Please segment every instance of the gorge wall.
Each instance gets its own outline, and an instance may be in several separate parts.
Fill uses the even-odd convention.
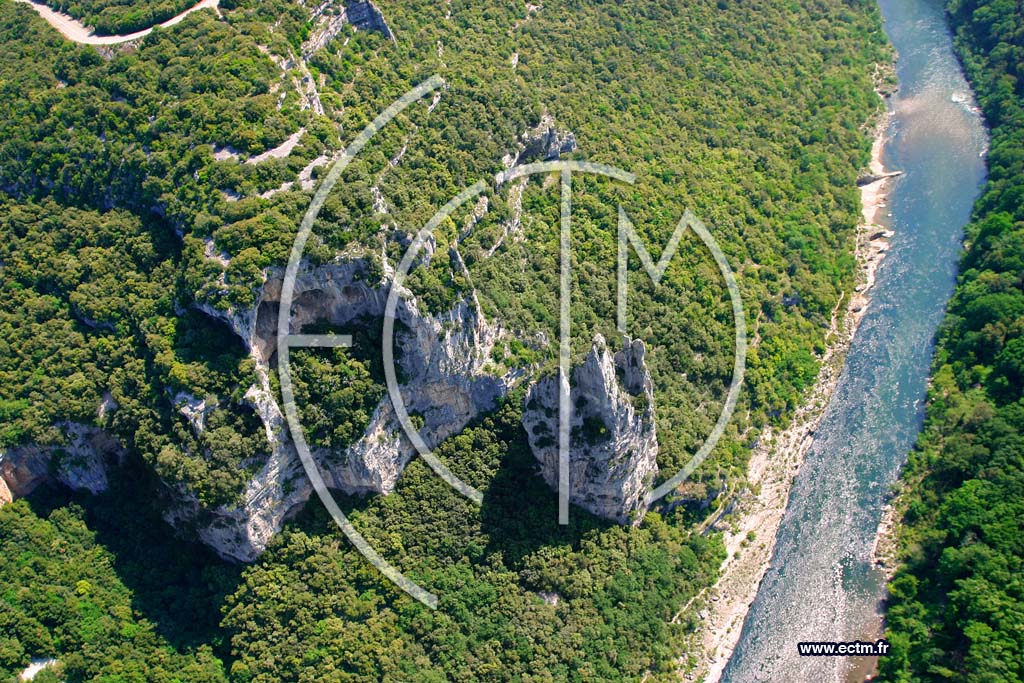
[[[570,501],[594,514],[626,524],[638,524],[648,505],[647,496],[658,470],[656,462],[658,451],[651,377],[645,362],[645,347],[643,341],[626,339],[624,349],[612,355],[602,335],[597,335],[585,360],[571,372],[572,415],[570,421]],[[535,383],[527,394],[522,422],[543,477],[553,489],[558,485],[559,378],[549,375]]]
[[[197,493],[183,483],[165,482],[172,498],[163,515],[172,526],[190,530],[225,559],[249,562],[259,555],[288,518],[308,500],[314,491],[298,454],[272,379],[275,368],[283,268],[266,269],[252,307],[218,307],[202,296],[192,307],[228,326],[255,364],[256,381],[244,391],[240,403],[258,417],[269,451],[240,465],[252,473],[235,502],[214,507],[203,505]],[[572,501],[595,514],[630,524],[646,506],[646,492],[656,473],[657,440],[653,420],[653,395],[642,342],[627,340],[624,350],[613,356],[599,335],[584,362],[573,373],[575,409],[572,421]],[[460,297],[449,311],[428,313],[409,290],[401,290],[396,311],[395,353],[406,410],[423,421],[418,434],[431,449],[488,411],[515,386],[531,379],[531,368],[500,369],[491,359],[494,347],[515,335],[485,318],[474,291]],[[389,266],[369,257],[340,258],[320,266],[302,262],[294,285],[290,334],[318,323],[350,333],[381,324],[393,278]],[[27,445],[0,453],[0,503],[28,494],[44,480],[97,493],[107,488],[106,470],[123,452],[119,444],[97,426],[59,425],[68,438],[65,447]],[[363,434],[346,448],[333,450],[311,444],[311,453],[328,487],[354,495],[389,494],[416,451],[399,422],[387,394],[378,403]],[[556,381],[542,378],[530,389],[523,421],[543,477],[554,487],[557,453],[545,435],[557,433]],[[577,148],[574,133],[559,128],[547,113],[535,127],[522,133],[504,165],[556,158]],[[205,430],[207,419],[220,402],[179,390],[167,398],[197,436]],[[231,260],[207,244],[207,257],[226,267]],[[518,220],[519,207],[515,205],[510,225]],[[116,405],[104,405],[99,411],[116,410]],[[365,22],[373,23],[371,6]]]

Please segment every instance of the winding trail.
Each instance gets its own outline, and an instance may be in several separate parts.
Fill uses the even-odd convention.
[[[207,8],[217,9],[220,0],[201,0],[196,4],[175,16],[152,27],[128,34],[103,36],[95,35],[91,29],[78,20],[66,14],[56,11],[45,5],[31,0],[16,0],[32,7],[46,21],[68,39],[77,43],[93,45],[113,45],[137,40],[150,34],[156,26],[166,28],[178,24],[188,15],[195,11]]]

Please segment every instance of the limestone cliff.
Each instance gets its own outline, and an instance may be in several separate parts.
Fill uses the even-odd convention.
[[[0,451],[0,504],[28,495],[44,482],[56,482],[75,490],[87,490],[93,493],[98,493],[108,489],[107,468],[112,464],[117,464],[123,456],[123,450],[120,444],[98,428],[77,423],[63,423],[58,426],[66,437],[66,444],[45,446],[30,444]]]
[[[573,132],[559,128],[551,114],[545,113],[535,127],[524,132],[518,137],[516,153],[507,155],[503,161],[507,167],[535,161],[547,161],[558,159],[564,154],[571,153],[577,149],[577,142]]]
[[[242,401],[260,418],[271,454],[245,486],[238,503],[206,510],[187,486],[168,482],[172,501],[163,516],[171,525],[196,531],[198,538],[226,558],[250,562],[260,554],[287,518],[307,501],[313,492],[270,381],[277,350],[277,323],[282,281],[281,270],[270,270],[258,292],[257,304],[249,309],[224,311],[201,302],[195,305],[208,315],[225,321],[246,347],[256,364],[257,382],[248,388]],[[408,412],[423,419],[420,435],[430,449],[463,429],[474,418],[491,409],[525,373],[518,369],[496,377],[489,357],[503,330],[485,319],[474,294],[460,300],[448,311],[438,315],[425,312],[410,292],[402,290],[396,312],[395,354],[402,383],[400,387]],[[0,452],[0,504],[28,494],[45,480],[97,493],[107,488],[107,467],[122,448],[101,429],[79,424],[63,424],[68,441],[63,447],[28,445]],[[362,324],[381,325],[391,281],[390,275],[374,278],[367,259],[342,259],[322,266],[303,265],[295,282],[291,332],[297,332],[310,323],[327,323],[356,332]],[[389,397],[385,396],[376,408],[362,437],[340,454],[314,448],[312,453],[328,486],[351,494],[390,493],[415,451],[398,422]],[[181,390],[167,398],[198,435],[206,428],[206,419],[216,405]],[[98,412],[100,417],[117,406],[106,399]]]
[[[602,336],[597,335],[584,362],[572,371],[570,384],[573,411],[570,422],[570,501],[594,514],[623,523],[637,523],[647,506],[647,495],[658,470],[656,460],[658,452],[651,378],[645,362],[645,347],[642,341],[626,339],[624,348],[613,356]],[[557,488],[558,472],[559,382],[557,376],[548,376],[535,383],[527,394],[522,421],[533,453],[540,464],[541,474],[551,487]]]
[[[325,46],[339,34],[345,25],[350,25],[359,30],[379,32],[386,38],[394,40],[394,35],[380,10],[373,2],[349,0],[340,7],[333,1],[328,0],[311,11],[314,28],[307,41],[302,44],[301,48],[303,59],[309,60],[316,51]]]
[[[280,406],[270,387],[269,375],[276,351],[278,313],[282,281],[280,271],[271,271],[259,293],[258,303],[253,309],[226,312],[198,303],[200,309],[227,322],[251,352],[261,381],[249,388],[244,398],[262,420],[272,451],[266,463],[246,487],[240,504],[202,511],[193,496],[181,490],[182,506],[167,513],[170,522],[199,521],[199,537],[224,556],[247,561],[259,554],[290,513],[307,501],[313,490],[297,454]],[[491,352],[501,333],[500,327],[485,320],[474,295],[459,301],[451,310],[437,316],[424,312],[411,292],[403,291],[396,312],[395,356],[405,383],[400,388],[408,411],[423,418],[420,435],[430,448],[462,430],[472,419],[493,407],[522,373],[512,372],[498,378],[488,371]],[[381,325],[390,285],[388,275],[374,281],[365,259],[347,259],[316,267],[303,265],[295,281],[291,333],[317,321],[356,331],[361,324]],[[389,493],[415,451],[395,417],[389,396],[379,403],[363,436],[341,454],[315,449],[312,453],[328,486],[352,494]],[[181,408],[194,416],[199,409],[189,397],[180,397]]]
[[[571,501],[599,515],[626,523],[645,507],[647,490],[656,473],[657,442],[654,425],[651,384],[641,341],[628,342],[614,358],[599,335],[584,363],[574,370],[571,469]],[[205,510],[193,492],[182,485],[171,485],[174,502],[164,514],[173,526],[193,528],[200,539],[226,558],[249,562],[261,553],[287,518],[310,498],[312,491],[270,381],[276,349],[281,272],[269,271],[252,309],[222,311],[205,304],[195,304],[204,312],[225,321],[240,338],[257,364],[258,381],[245,392],[243,400],[261,420],[271,454],[246,485],[238,503]],[[490,353],[505,333],[497,323],[486,321],[474,294],[467,296],[442,315],[425,312],[411,293],[402,291],[396,313],[396,357],[403,380],[401,391],[409,413],[422,417],[421,437],[430,448],[462,430],[470,421],[493,407],[527,371],[519,369],[495,376]],[[68,439],[63,447],[28,445],[0,452],[0,504],[29,493],[45,480],[96,493],[107,489],[107,468],[124,455],[120,445],[99,428],[71,423],[60,425]],[[374,279],[367,259],[349,259],[318,266],[303,265],[296,279],[291,332],[299,332],[306,324],[324,322],[340,328],[380,323],[391,283],[388,275]],[[352,494],[390,493],[415,451],[397,421],[389,396],[379,403],[363,436],[341,454],[314,448],[313,455],[328,486]],[[545,478],[554,486],[557,467],[557,381],[546,377],[530,388],[523,422]],[[181,391],[168,399],[199,434],[214,404]],[[117,407],[105,399],[99,416]]]
[[[252,308],[222,310],[203,299],[192,305],[210,316],[225,322],[240,339],[256,365],[256,380],[240,400],[258,416],[271,451],[244,487],[236,503],[211,509],[201,506],[197,494],[183,485],[167,481],[173,502],[163,515],[174,526],[188,529],[224,557],[249,562],[261,553],[285,522],[313,493],[271,381],[277,360],[277,328],[283,269],[266,270]],[[528,372],[524,367],[498,373],[490,355],[497,344],[504,344],[510,334],[484,316],[474,292],[460,298],[448,312],[428,313],[410,291],[401,290],[396,311],[395,353],[406,410],[423,421],[418,433],[431,449],[495,406]],[[647,487],[657,470],[651,389],[640,342],[632,342],[613,359],[600,337],[586,362],[574,372],[576,407],[574,418],[573,501],[600,515],[627,522],[632,512],[644,508]],[[394,276],[385,260],[382,270],[371,257],[340,257],[324,265],[301,264],[295,283],[289,332],[297,333],[313,323],[355,333],[365,325],[380,326]],[[44,479],[99,493],[107,487],[106,472],[112,455],[122,455],[121,447],[97,427],[63,424],[69,444],[61,448],[28,445],[0,453],[0,503],[26,495]],[[415,451],[398,422],[389,396],[379,402],[363,435],[341,453],[314,447],[312,453],[328,486],[351,494],[390,493]],[[558,129],[547,114],[535,129],[525,132],[505,164],[555,158],[576,148],[574,134]],[[166,396],[196,434],[201,434],[212,411],[228,397],[198,397],[182,390]],[[542,445],[544,430],[557,434],[557,413],[540,415],[535,408],[524,415],[531,443],[551,483],[558,450]],[[531,405],[557,406],[557,386],[544,379],[530,390]],[[98,415],[117,407],[106,399]]]

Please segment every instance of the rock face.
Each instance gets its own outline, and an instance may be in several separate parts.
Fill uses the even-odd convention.
[[[309,60],[315,52],[326,45],[339,34],[347,23],[359,30],[380,32],[386,39],[395,40],[394,35],[378,7],[371,1],[349,1],[344,3],[344,8],[337,14],[329,15],[326,10],[334,8],[329,0],[313,10],[312,17],[316,27],[308,39],[302,46],[303,59]]]
[[[393,35],[382,13],[372,1],[348,1],[346,5],[345,12],[350,23],[355,27],[362,30],[377,31],[381,33],[387,38],[393,38]]]
[[[222,311],[200,302],[195,306],[212,317],[225,321],[243,342],[257,365],[257,383],[247,389],[243,400],[261,419],[272,454],[246,486],[238,504],[203,510],[195,494],[182,485],[170,485],[176,502],[163,513],[169,524],[196,529],[199,538],[225,558],[246,561],[256,559],[288,517],[314,493],[270,383],[271,365],[277,350],[277,322],[282,281],[280,271],[270,271],[259,292],[257,305],[250,309]],[[492,350],[503,333],[499,326],[486,322],[475,295],[459,301],[451,310],[436,316],[421,310],[413,294],[402,290],[396,312],[395,356],[404,382],[400,388],[408,411],[424,420],[419,434],[430,449],[463,429],[471,420],[492,408],[524,374],[513,370],[499,377],[487,370]],[[76,423],[59,424],[69,439],[63,447],[28,445],[0,452],[0,505],[29,494],[44,481],[57,481],[75,490],[104,491],[108,487],[107,470],[125,455],[121,446],[101,429]],[[293,299],[292,332],[319,321],[358,331],[360,325],[380,325],[391,284],[388,275],[373,281],[367,259],[348,259],[317,267],[303,266],[296,280]],[[351,494],[390,493],[415,450],[395,416],[389,396],[379,403],[363,436],[341,454],[315,448],[312,453],[328,486]],[[216,406],[184,391],[168,397],[197,434],[205,430],[207,414]],[[100,418],[118,407],[107,394],[98,411]]]
[[[628,342],[624,350],[613,357],[599,336],[585,362],[573,372],[575,412],[572,419],[571,500],[596,514],[626,523],[645,507],[648,488],[657,470],[651,384],[641,341]],[[275,357],[281,274],[271,271],[259,292],[257,305],[248,310],[223,311],[197,303],[207,314],[224,320],[243,341],[257,365],[257,382],[247,390],[243,400],[261,420],[272,453],[241,493],[239,504],[202,509],[195,494],[179,484],[171,487],[176,502],[164,512],[168,523],[195,529],[199,539],[230,560],[251,561],[261,553],[286,520],[314,494],[269,379]],[[395,352],[407,411],[423,419],[420,435],[430,449],[463,429],[471,420],[491,409],[526,373],[515,369],[499,377],[491,372],[490,353],[506,332],[484,318],[475,295],[467,296],[442,315],[425,312],[410,293],[402,290],[396,312]],[[120,445],[99,428],[72,423],[60,425],[69,438],[63,447],[28,445],[0,452],[0,504],[28,494],[45,480],[97,493],[107,489],[107,469],[124,455]],[[291,332],[298,332],[308,323],[323,322],[357,332],[361,325],[381,325],[391,277],[372,277],[369,260],[352,258],[316,267],[303,265],[295,282]],[[378,404],[362,437],[341,453],[315,448],[312,453],[328,486],[351,494],[390,493],[415,451],[398,422],[389,396]],[[557,468],[557,381],[549,377],[531,388],[523,420],[546,479],[554,486]],[[167,397],[197,433],[204,431],[207,414],[214,406],[204,399],[183,392]],[[117,409],[108,396],[98,414]]]
[[[520,158],[521,162],[537,160],[551,160],[560,158],[562,154],[567,154],[577,149],[574,133],[559,131],[553,127],[549,127],[528,142]]]
[[[584,362],[571,372],[571,396],[573,411],[570,422],[570,501],[596,515],[623,523],[638,523],[647,505],[647,497],[658,470],[656,462],[658,447],[654,417],[652,382],[644,360],[645,347],[642,341],[626,339],[624,349],[612,356],[602,336],[597,335]],[[527,393],[522,421],[532,450],[539,463],[542,475],[552,488],[557,488],[558,470],[559,382],[556,375],[538,380]]]
[[[256,362],[260,382],[248,389],[245,399],[262,421],[273,452],[265,465],[247,485],[240,504],[203,512],[189,492],[182,492],[182,506],[168,513],[168,520],[176,524],[190,519],[200,521],[198,536],[223,556],[245,561],[253,560],[281,527],[285,519],[308,499],[313,491],[269,382],[270,365],[276,354],[278,312],[282,282],[280,272],[270,272],[259,294],[258,305],[250,310],[225,312],[200,304],[200,309],[227,322],[248,348]],[[403,291],[396,310],[395,356],[404,382],[400,389],[408,412],[424,419],[420,434],[430,449],[463,429],[472,419],[493,407],[522,374],[514,371],[499,378],[486,371],[492,350],[502,331],[485,320],[475,297],[461,300],[450,311],[436,316],[424,312],[410,292]],[[357,331],[366,325],[380,326],[390,285],[388,276],[374,282],[366,259],[340,261],[316,267],[302,266],[296,279],[292,307],[292,333],[312,322],[323,322]],[[315,449],[311,452],[328,486],[351,494],[390,493],[415,451],[396,418],[390,397],[386,396],[377,407],[363,436],[341,454]],[[182,400],[182,406],[194,414],[199,407]]]
[[[523,133],[517,142],[518,152],[506,156],[504,160],[506,167],[510,167],[525,163],[536,161],[548,161],[556,159],[577,149],[577,143],[573,132],[558,128],[554,119],[550,114],[544,114],[537,126]]]
[[[65,423],[60,426],[67,436],[67,444],[63,446],[49,446],[27,445],[0,451],[0,504],[28,495],[41,484],[48,481],[62,484],[74,490],[87,490],[93,493],[100,493],[108,488],[107,467],[119,461],[123,454],[121,445],[100,429],[77,423]]]
[[[173,399],[173,403],[178,410],[188,421],[194,432],[199,433],[205,429],[207,419],[211,411],[216,408],[216,405],[207,405],[206,399],[201,399],[186,392],[178,392]]]

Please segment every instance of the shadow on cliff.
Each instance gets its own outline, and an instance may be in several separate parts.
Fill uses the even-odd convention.
[[[480,566],[498,555],[506,568],[517,571],[525,558],[544,548],[569,545],[575,549],[590,531],[607,529],[614,524],[578,508],[570,508],[570,525],[562,526],[557,523],[557,495],[541,478],[521,424],[521,396],[514,396],[472,422],[460,434],[445,441],[433,453],[457,475],[483,492],[483,505],[477,506],[443,482],[420,458],[414,458],[404,470],[392,495],[360,497],[332,491],[338,505],[371,544],[402,569],[425,572],[418,578],[438,580],[442,567],[466,561]],[[313,534],[338,534],[322,506],[316,500],[296,516],[289,526]]]
[[[242,567],[225,562],[203,545],[181,540],[160,515],[161,504],[167,504],[153,493],[159,489],[150,472],[136,459],[128,457],[120,468],[111,468],[109,489],[102,494],[74,493],[62,488],[42,486],[27,499],[37,515],[47,516],[54,508],[76,503],[85,511],[87,524],[96,534],[96,541],[112,554],[114,572],[132,594],[132,608],[153,624],[157,632],[178,650],[192,649],[203,644],[210,644],[217,655],[226,656],[229,644],[219,628],[221,606],[227,596],[234,592],[238,584]]]
[[[504,435],[507,449],[493,478],[485,491],[480,514],[483,533],[489,538],[487,553],[501,552],[509,568],[517,568],[525,557],[546,546],[570,545],[575,549],[579,547],[581,539],[591,531],[606,529],[614,525],[611,521],[601,519],[578,507],[570,506],[569,525],[558,525],[557,493],[549,487],[539,474],[537,462],[529,448],[526,435],[517,421],[508,427]]]

